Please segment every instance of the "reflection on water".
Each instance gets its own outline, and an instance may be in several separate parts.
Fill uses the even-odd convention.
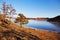
[[[29,20],[29,23],[27,24],[25,24],[25,26],[35,28],[45,30],[53,31],[60,32],[60,26],[56,26],[56,22],[55,25],[52,23],[45,21],[41,21]],[[58,22],[58,24],[59,24],[59,23]]]
[[[50,22],[50,23],[56,25],[54,26],[60,27],[60,22]]]

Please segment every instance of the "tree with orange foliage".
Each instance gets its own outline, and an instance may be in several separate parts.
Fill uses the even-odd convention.
[[[19,17],[16,18],[16,22],[20,22],[20,26],[22,26],[22,24],[27,24],[28,23],[28,19],[22,14],[18,14]]]

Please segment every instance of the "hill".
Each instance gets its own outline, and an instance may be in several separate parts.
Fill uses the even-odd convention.
[[[27,28],[19,26],[12,22],[8,20],[4,19],[0,19],[0,40],[60,40],[60,34],[59,33],[51,32],[43,30],[39,30],[30,28]]]
[[[60,22],[60,15],[58,16],[57,16],[53,18],[48,19],[47,21],[52,22]]]

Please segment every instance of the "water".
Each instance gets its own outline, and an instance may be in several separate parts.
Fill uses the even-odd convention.
[[[57,25],[46,21],[39,21],[33,20],[29,20],[29,23],[24,25],[25,27],[29,27],[34,28],[41,30],[46,30],[51,31],[60,32],[60,26],[55,26]]]

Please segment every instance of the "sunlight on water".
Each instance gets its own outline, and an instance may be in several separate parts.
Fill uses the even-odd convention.
[[[55,31],[60,32],[60,27],[58,27],[53,24],[46,21],[41,21],[29,20],[29,23],[27,24],[25,24],[25,26],[35,28],[44,30]]]

